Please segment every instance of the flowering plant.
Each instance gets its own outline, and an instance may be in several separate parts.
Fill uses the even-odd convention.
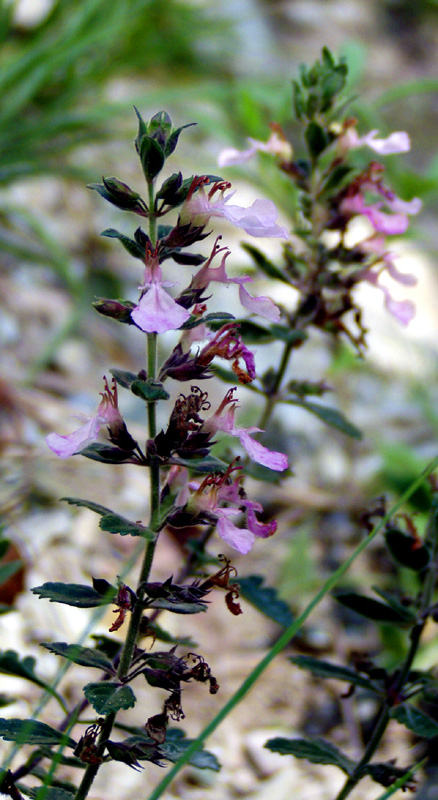
[[[271,538],[279,526],[245,487],[245,475],[279,478],[288,474],[288,453],[268,448],[269,440],[256,438],[269,426],[276,404],[298,405],[344,433],[358,439],[362,433],[337,410],[307,398],[320,397],[329,389],[325,384],[291,380],[287,373],[293,351],[303,345],[315,327],[335,341],[344,336],[362,354],[366,345],[362,314],[353,290],[363,281],[382,288],[388,310],[405,325],[416,312],[410,299],[397,303],[378,281],[382,271],[409,287],[416,278],[399,273],[385,237],[406,231],[409,216],[420,211],[420,200],[402,201],[383,183],[383,166],[373,161],[360,171],[349,162],[351,150],[366,146],[383,156],[409,149],[408,135],[400,132],[378,139],[376,130],[360,137],[352,118],[343,119],[338,103],[346,81],[347,68],[324,49],[322,60],[302,73],[300,82],[294,82],[294,113],[303,126],[306,157],[294,159],[294,148],[277,124],[266,143],[251,140],[247,151],[227,150],[220,155],[220,168],[246,162],[260,151],[274,156],[298,192],[299,204],[292,237],[277,221],[278,212],[271,199],[256,200],[248,208],[231,203],[230,182],[214,175],[184,177],[175,171],[159,185],[161,172],[176,149],[183,127],[176,128],[164,110],[146,123],[137,110],[138,130],[135,145],[147,185],[147,199],[113,176],[89,187],[110,203],[147,221],[147,231],[139,226],[131,237],[110,227],[102,235],[119,241],[130,255],[141,262],[138,295],[133,299],[98,298],[94,305],[97,312],[134,329],[146,340],[146,365],[136,373],[114,368],[104,386],[96,413],[70,434],[49,433],[46,445],[62,460],[78,455],[106,464],[131,464],[148,471],[150,488],[148,521],[133,521],[89,499],[66,497],[67,502],[95,512],[101,531],[144,540],[143,560],[135,589],[119,579],[94,578],[91,585],[48,582],[32,590],[39,598],[83,609],[111,605],[116,615],[108,632],[125,631],[123,642],[107,636],[93,648],[62,642],[44,643],[44,647],[68,661],[102,670],[102,680],[85,684],[81,704],[67,710],[67,701],[52,690],[67,716],[58,729],[36,720],[0,720],[1,737],[38,748],[20,769],[4,771],[0,788],[15,800],[22,797],[16,781],[36,772],[43,758],[52,758],[55,745],[73,750],[64,763],[83,771],[77,790],[65,789],[61,800],[85,800],[100,768],[108,761],[118,761],[138,770],[146,760],[158,766],[178,759],[218,770],[218,760],[210,753],[176,736],[168,724],[184,719],[181,685],[195,681],[208,685],[210,694],[218,693],[219,684],[201,653],[176,654],[182,642],[155,622],[162,610],[188,616],[207,611],[210,591],[224,589],[227,608],[234,615],[240,614],[239,591],[249,586],[249,578],[238,581],[229,555],[214,557],[206,551],[217,533],[232,552],[247,554],[259,539]],[[422,575],[422,588],[413,602],[418,613],[402,612],[400,603],[386,595],[379,607],[380,618],[410,626],[413,643],[401,671],[374,679],[367,667],[343,670],[343,680],[376,692],[384,700],[378,732],[358,765],[325,741],[272,740],[269,749],[338,765],[348,776],[338,800],[347,796],[365,774],[384,785],[410,778],[406,770],[369,762],[380,741],[396,701],[406,711],[392,715],[409,728],[405,701],[418,683],[410,668],[427,618],[431,613],[436,549],[436,508],[433,504],[429,531],[423,543],[407,515],[402,528],[387,528],[387,545],[400,564],[415,557],[415,570]],[[252,245],[244,246],[262,273],[297,291],[297,306],[277,305],[268,296],[255,296],[246,288],[252,276],[228,274],[229,249],[217,237],[207,256],[190,249],[210,236],[210,222],[219,216],[254,237],[285,240],[281,267]],[[167,693],[160,713],[148,715],[142,728],[119,723],[118,712],[131,709],[137,701],[131,684],[140,677]],[[185,560],[179,576],[159,582],[151,580],[157,539],[166,527],[183,543]],[[286,628],[262,667],[291,640],[311,609],[296,622],[276,597],[275,612],[264,602],[267,591],[253,582],[247,599]],[[119,407],[118,389],[132,392],[146,407],[148,430],[144,446],[133,437]],[[237,286],[244,317],[207,309],[216,283]],[[245,428],[239,422],[238,384],[250,389],[263,404],[259,425]],[[280,363],[259,376],[252,345],[279,341],[283,348]],[[156,405],[171,400],[167,387],[171,381],[187,382],[171,407],[167,424],[158,431]],[[213,411],[204,382],[216,376],[229,384],[222,400]],[[357,217],[366,217],[372,229],[354,246],[348,240],[349,225]],[[224,435],[239,443],[244,453],[218,458],[213,448]],[[378,530],[371,525],[368,539],[320,592],[312,607],[325,595]],[[15,654],[0,658],[0,670],[23,676],[26,670]],[[318,666],[310,660],[298,663],[316,674],[340,675],[340,667]],[[158,364],[157,336],[174,332],[165,358]],[[59,800],[49,775],[35,797]],[[343,596],[340,601],[366,615],[366,600]],[[171,649],[142,647],[142,638],[172,643]],[[87,724],[80,738],[73,738],[74,725]],[[243,695],[257,678],[259,669],[241,691]],[[174,215],[172,224],[158,224],[167,214]],[[381,527],[391,518],[382,510]],[[206,565],[213,563],[216,571],[205,573]],[[95,712],[91,724],[85,713]]]

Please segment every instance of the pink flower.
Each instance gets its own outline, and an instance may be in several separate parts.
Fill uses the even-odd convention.
[[[131,313],[132,320],[140,329],[148,333],[162,333],[180,328],[190,316],[189,312],[180,305],[165,291],[164,286],[173,285],[173,282],[163,282],[161,269],[158,260],[158,256],[146,251],[146,265],[143,290],[139,303]]]
[[[289,161],[292,159],[293,149],[291,145],[285,138],[279,125],[271,124],[272,133],[266,143],[248,137],[251,146],[246,150],[240,151],[233,148],[226,148],[218,155],[218,166],[223,167],[237,165],[245,163],[249,160],[258,152],[263,152],[278,156],[283,161]]]
[[[351,218],[357,215],[364,215],[368,217],[376,232],[388,235],[397,235],[405,232],[409,224],[408,215],[418,214],[422,206],[420,198],[415,198],[411,201],[407,202],[400,199],[382,183],[381,178],[383,167],[374,162],[353,181],[348,188],[340,203],[339,209],[341,213]],[[379,196],[383,199],[372,204],[365,202],[365,194],[369,192]]]
[[[221,181],[215,182],[207,194],[204,188],[209,182],[208,176],[194,177],[187,197],[181,209],[178,225],[183,225],[189,223],[194,226],[205,226],[211,217],[223,217],[236,226],[243,228],[246,232],[255,237],[288,238],[288,234],[285,228],[280,227],[276,223],[278,212],[273,201],[258,199],[248,208],[227,204],[235,192],[232,192],[225,196],[224,192],[232,186],[229,182]]]
[[[248,500],[240,484],[242,478],[241,474],[231,482],[231,473],[239,468],[231,464],[223,475],[208,475],[200,485],[191,499],[190,503],[198,512],[203,511],[216,518],[217,531],[224,541],[239,552],[245,554],[250,551],[257,537],[266,538],[274,534],[278,526],[275,520],[263,524],[257,518],[255,512],[263,510],[260,503]],[[246,511],[246,528],[237,527],[230,518],[242,513],[242,511]],[[228,504],[225,508],[224,503]]]
[[[399,283],[406,286],[413,286],[418,282],[414,275],[406,273],[401,273],[396,267],[393,260],[395,255],[390,252],[385,251],[385,237],[382,235],[376,235],[365,240],[360,244],[360,248],[363,252],[371,254],[375,256],[375,260],[373,264],[361,273],[361,280],[367,281],[378,288],[383,292],[385,299],[385,305],[387,309],[401,324],[406,325],[410,323],[415,315],[416,310],[414,302],[408,299],[399,301],[393,299],[388,288],[379,282],[379,276],[383,271],[387,271],[390,276]],[[377,265],[377,269],[373,268]]]
[[[234,417],[237,406],[237,402],[233,396],[235,387],[228,391],[224,399],[215,413],[204,422],[203,430],[210,432],[213,435],[219,430],[239,438],[242,445],[248,454],[254,461],[275,471],[284,471],[288,466],[288,459],[286,455],[280,452],[270,450],[251,437],[249,433],[261,432],[261,428],[253,427],[245,429],[235,427],[234,422]]]
[[[227,284],[233,283],[239,285],[239,299],[244,308],[254,313],[264,317],[273,322],[278,322],[280,318],[280,311],[273,301],[269,297],[262,296],[254,298],[242,285],[248,282],[252,282],[251,276],[243,276],[231,278],[226,274],[226,260],[231,253],[226,247],[220,248],[218,242],[221,237],[219,236],[216,240],[211,254],[209,258],[192,278],[191,288],[196,289],[207,289],[211,281]],[[224,253],[221,263],[218,267],[211,267],[212,259],[220,252]]]
[[[94,416],[88,419],[86,423],[69,435],[60,435],[56,433],[51,433],[45,438],[50,449],[60,458],[67,458],[81,451],[97,439],[100,430],[103,425],[108,424],[110,432],[117,433],[125,424],[118,408],[117,385],[113,379],[112,384],[112,389],[110,389],[106,378],[104,378],[105,392],[101,393],[102,399]]]
[[[411,146],[409,137],[407,133],[403,131],[392,132],[387,138],[375,138],[379,130],[373,130],[364,136],[359,138],[355,125],[357,120],[347,120],[344,131],[339,138],[338,142],[342,150],[346,150],[358,148],[364,146],[368,146],[380,155],[387,155],[408,152]]]

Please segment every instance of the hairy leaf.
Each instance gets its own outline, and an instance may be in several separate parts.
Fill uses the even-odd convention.
[[[77,644],[70,644],[63,642],[54,642],[50,643],[41,643],[42,647],[73,662],[83,666],[96,668],[114,675],[115,671],[111,661],[102,653],[98,650],[81,646]]]
[[[83,687],[84,695],[93,707],[97,714],[105,715],[123,709],[133,708],[137,700],[132,690],[129,686],[124,686],[114,682],[101,682],[97,683],[90,683]]]
[[[408,703],[403,704],[393,707],[390,712],[391,717],[406,727],[420,737],[425,738],[432,738],[438,736],[438,723],[428,715]]]
[[[240,585],[241,594],[244,598],[265,615],[276,622],[280,625],[286,628],[293,622],[293,616],[287,604],[279,597],[276,589],[268,586],[263,586],[263,577],[258,575],[250,575],[234,581]]]
[[[338,767],[349,776],[356,765],[354,762],[337,748],[329,742],[321,738],[307,739],[300,738],[294,739],[289,739],[278,737],[266,742],[265,747],[273,752],[276,752],[282,755],[292,755],[297,758],[309,760],[311,763],[328,764],[333,765]]]
[[[69,584],[58,582],[47,582],[42,585],[31,589],[32,592],[42,598],[48,599],[52,602],[57,602],[81,608],[90,608],[111,603],[114,597],[109,597],[103,596],[92,587],[86,585],[76,584]]]
[[[292,663],[301,668],[309,671],[315,676],[328,679],[334,679],[347,682],[353,685],[375,692],[376,690],[371,681],[361,676],[354,670],[350,668],[317,659],[309,656],[299,655],[289,659]]]
[[[18,744],[45,745],[55,746],[62,744],[72,748],[76,747],[76,742],[70,737],[44,723],[30,719],[26,720],[14,718],[10,719],[0,719],[0,737],[8,741],[12,741]]]

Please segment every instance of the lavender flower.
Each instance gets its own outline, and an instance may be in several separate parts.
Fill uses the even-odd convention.
[[[194,226],[205,226],[211,217],[221,217],[226,219],[236,226],[242,228],[253,237],[288,238],[288,234],[285,228],[280,227],[276,223],[278,212],[273,201],[258,199],[248,208],[235,205],[229,205],[228,202],[235,192],[225,195],[225,191],[231,187],[231,183],[224,181],[216,181],[207,194],[204,188],[209,182],[208,176],[194,177],[187,197],[181,209],[178,225],[183,225],[189,223]]]
[[[91,417],[78,429],[67,435],[60,435],[56,433],[49,434],[46,438],[47,445],[58,457],[65,459],[79,452],[96,440],[102,426],[108,424],[111,435],[115,436],[125,429],[125,424],[118,408],[117,386],[114,379],[110,390],[106,377],[104,377],[104,390],[101,394],[102,398],[95,415]]]

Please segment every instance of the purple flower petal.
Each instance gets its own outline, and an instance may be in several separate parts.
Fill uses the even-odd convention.
[[[284,471],[288,466],[288,459],[285,454],[275,451],[271,451],[250,436],[247,430],[243,429],[234,429],[233,433],[239,437],[242,445],[250,457],[255,461],[260,464],[276,471]]]
[[[49,434],[46,438],[47,446],[59,457],[65,459],[81,451],[96,439],[99,433],[103,421],[99,416],[95,416],[74,432],[68,435],[60,435],[56,433]]]
[[[228,544],[242,554],[246,554],[252,549],[255,539],[255,535],[249,530],[235,526],[233,522],[228,519],[228,513],[237,514],[236,509],[227,508],[225,509],[219,509],[215,512],[218,514],[217,530],[222,539]]]
[[[131,313],[131,317],[137,326],[142,330],[149,333],[163,333],[170,330],[177,330],[190,317],[190,313],[176,302],[162,287],[159,282],[153,282],[141,299],[138,305]]]
[[[278,212],[274,203],[269,200],[257,199],[250,207],[246,208],[238,206],[233,206],[223,205],[222,211],[222,215],[233,224],[244,229],[246,232],[255,237],[283,238],[288,239],[289,235],[285,228],[280,227],[276,223]]]
[[[410,140],[408,134],[403,131],[392,132],[388,137],[379,139],[375,138],[379,130],[373,130],[358,140],[357,146],[366,145],[381,155],[386,155],[407,152],[410,150]]]
[[[281,316],[279,308],[275,304],[270,298],[264,296],[254,297],[246,290],[244,286],[240,282],[239,287],[239,298],[242,305],[248,310],[259,315],[264,317],[273,322],[278,322]]]

